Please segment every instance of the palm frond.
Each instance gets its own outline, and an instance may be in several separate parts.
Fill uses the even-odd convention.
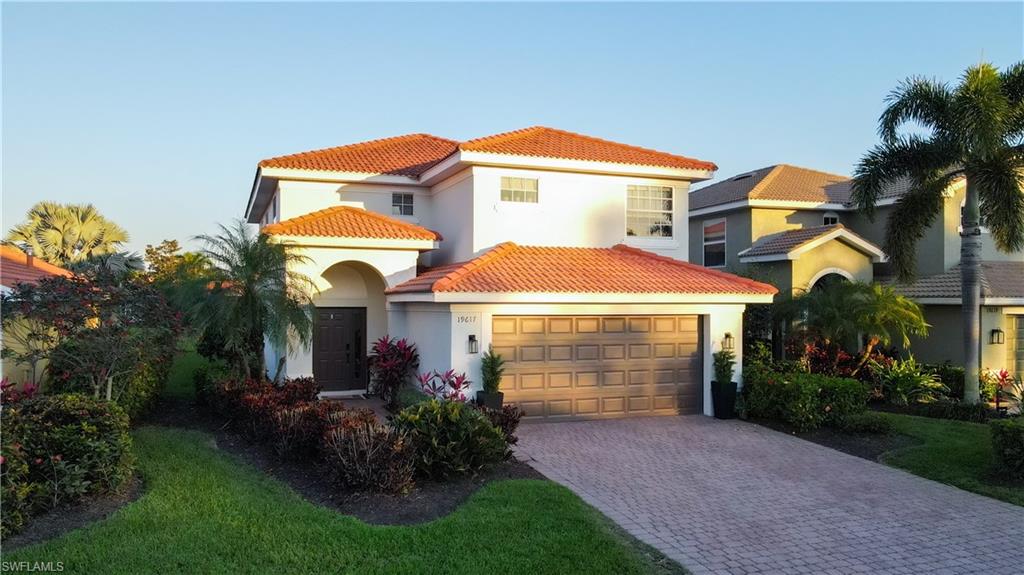
[[[1006,131],[1011,121],[1012,107],[1004,91],[999,71],[990,64],[981,64],[970,68],[965,73],[953,96],[951,112],[956,125],[955,136],[973,157],[984,157],[997,153],[1006,144],[1005,139]]]
[[[878,145],[864,156],[855,168],[852,186],[852,200],[869,219],[873,219],[876,204],[886,186],[896,183],[905,178],[920,178],[927,174],[952,172],[959,156],[957,148],[945,140],[927,140],[917,136],[906,136]]]
[[[949,110],[952,94],[948,86],[936,80],[914,77],[901,82],[894,91],[890,93],[886,99],[887,105],[880,118],[879,125],[879,136],[886,142],[897,141],[899,129],[908,122],[916,122],[922,126],[938,132],[948,131]]]
[[[911,179],[911,188],[901,197],[887,221],[884,250],[888,256],[894,272],[900,281],[909,281],[914,278],[916,266],[916,244],[924,235],[942,209],[944,198],[944,193],[958,176],[953,173],[941,175],[933,173]]]
[[[981,221],[988,227],[998,248],[1007,253],[1024,250],[1024,161],[1008,149],[1002,152],[973,162],[968,166],[968,185],[977,187],[980,206]]]

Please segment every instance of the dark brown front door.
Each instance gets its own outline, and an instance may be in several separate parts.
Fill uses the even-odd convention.
[[[367,388],[366,346],[366,308],[324,308],[316,308],[316,320],[313,347],[314,378],[324,391],[336,391],[363,390]]]

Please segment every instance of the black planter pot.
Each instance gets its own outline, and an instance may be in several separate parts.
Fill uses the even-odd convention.
[[[714,380],[711,385],[714,413],[714,417],[720,419],[732,419],[736,417],[735,409],[737,386],[736,382],[729,382],[721,383]]]
[[[504,396],[503,392],[494,392],[478,391],[476,395],[476,400],[478,405],[489,408],[498,410],[502,409]]]

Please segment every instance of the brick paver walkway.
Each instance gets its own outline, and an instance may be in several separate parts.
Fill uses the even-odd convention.
[[[701,416],[688,416],[522,425],[517,454],[551,479],[567,486],[633,534],[696,573],[868,574],[1024,574],[1024,508],[967,492],[741,421],[720,421]]]

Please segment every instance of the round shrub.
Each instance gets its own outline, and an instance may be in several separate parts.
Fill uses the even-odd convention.
[[[35,513],[78,501],[85,496],[113,491],[131,476],[133,468],[128,416],[117,405],[78,394],[62,394],[36,397],[4,408],[2,427],[4,460],[2,464],[4,505],[3,526],[5,532],[16,529],[24,518]]]
[[[863,412],[850,415],[846,417],[841,426],[844,431],[855,433],[878,434],[887,434],[891,432],[893,428],[892,422],[881,414],[871,411],[865,411]]]
[[[1024,417],[1019,416],[1013,418],[991,421],[990,424],[991,440],[997,466],[997,470],[1000,474],[1016,480],[1024,480]]]
[[[346,413],[336,412],[334,418],[340,422],[327,430],[323,439],[323,449],[327,464],[337,482],[350,488],[392,493],[406,493],[412,488],[416,454],[412,445],[405,433],[381,424],[374,418],[369,418],[363,413],[354,411]]]
[[[408,435],[416,450],[416,470],[426,477],[443,477],[476,471],[484,467],[507,459],[510,455],[504,432],[491,423],[485,415],[466,403],[433,399],[405,408],[394,420],[395,427]]]

